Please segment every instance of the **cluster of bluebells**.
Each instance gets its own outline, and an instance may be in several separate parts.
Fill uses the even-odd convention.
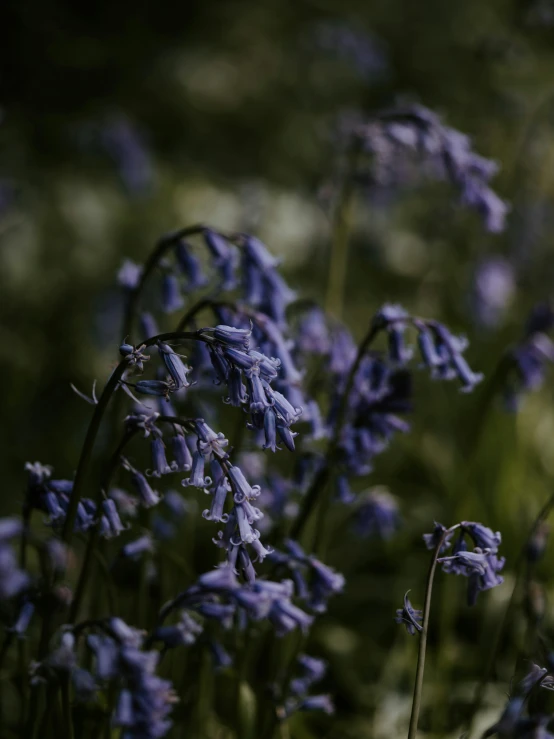
[[[431,178],[449,180],[458,192],[461,204],[476,211],[480,216],[487,231],[500,232],[504,229],[508,206],[490,187],[490,181],[498,169],[497,163],[473,152],[469,137],[459,131],[444,125],[437,114],[422,106],[414,105],[384,112],[368,123],[355,125],[350,133],[356,145],[371,158],[369,172],[361,171],[358,176],[382,187],[400,185],[422,174]]]
[[[73,481],[64,479],[52,479],[52,468],[36,462],[27,464],[28,482],[26,501],[26,506],[29,511],[38,510],[47,514],[46,523],[57,531],[61,530],[65,522],[73,487]],[[78,502],[74,526],[74,532],[85,533],[98,523],[100,527],[101,535],[106,538],[111,538],[118,535],[126,529],[120,517],[116,503],[111,497],[106,497],[99,506],[92,499],[84,497]]]
[[[321,613],[327,609],[327,602],[330,597],[341,592],[345,584],[345,580],[342,574],[338,573],[328,566],[319,561],[314,555],[307,555],[298,543],[290,539],[285,542],[285,551],[273,551],[270,555],[270,560],[286,571],[294,583],[297,597],[307,605],[314,612]]]
[[[159,651],[145,649],[145,633],[131,627],[119,618],[111,618],[104,622],[97,622],[95,632],[86,636],[86,643],[93,656],[93,667],[91,672],[78,666],[77,642],[80,631],[66,630],[62,632],[59,646],[52,651],[44,661],[34,666],[34,683],[56,680],[63,674],[69,674],[74,685],[77,699],[81,701],[92,701],[99,689],[113,685],[117,690],[117,698],[111,726],[123,728],[123,735],[129,739],[145,737],[156,739],[164,736],[172,725],[169,715],[177,698],[171,682],[159,677],[156,672],[160,658]]]
[[[279,582],[262,579],[247,579],[242,585],[238,580],[235,569],[228,565],[223,565],[200,576],[195,584],[179,595],[164,608],[164,617],[177,609],[216,621],[225,629],[229,629],[235,623],[245,626],[245,618],[255,622],[267,619],[272,625],[277,635],[282,636],[297,628],[306,633],[313,622],[313,616],[308,614],[292,602],[294,587],[292,580],[284,580]],[[174,634],[161,624],[154,632],[154,639],[162,641],[169,646],[168,634]],[[174,637],[170,636],[169,641],[175,641]]]
[[[465,521],[449,530],[437,523],[433,532],[424,536],[424,540],[428,549],[435,549],[442,539],[441,553],[452,547],[450,554],[436,559],[442,566],[444,572],[468,577],[467,601],[470,606],[475,604],[479,592],[488,590],[503,583],[503,579],[499,572],[504,568],[505,558],[498,556],[498,548],[501,542],[501,532],[495,532],[479,523]]]
[[[143,270],[127,260],[118,276],[131,304],[139,298],[146,279],[156,266],[162,281],[161,309],[168,314],[183,308],[186,295],[210,286],[204,263],[184,237],[187,233],[201,237],[221,291],[238,290],[240,299],[226,302],[209,299],[203,303],[214,313],[216,326],[160,335],[154,315],[142,313],[143,343],[120,345],[121,361],[110,387],[130,396],[136,404],[124,419],[124,436],[110,462],[94,499],[80,496],[76,481],[53,478],[52,467],[29,463],[25,512],[42,511],[55,537],[43,547],[51,562],[37,588],[20,566],[8,541],[23,532],[11,519],[0,523],[0,598],[14,597],[14,632],[22,638],[35,612],[39,612],[65,570],[67,554],[59,537],[71,515],[74,532],[119,540],[108,570],[112,577],[138,572],[152,595],[160,595],[163,555],[174,546],[178,524],[196,505],[174,489],[164,491],[166,478],[177,477],[187,492],[193,487],[208,497],[202,517],[220,528],[212,539],[225,561],[200,577],[163,607],[149,635],[129,626],[112,612],[109,618],[60,629],[58,639],[33,667],[33,685],[70,676],[77,700],[94,701],[101,690],[115,696],[112,724],[128,739],[164,737],[171,725],[169,715],[176,696],[171,683],[158,676],[158,663],[167,650],[195,645],[210,650],[217,668],[232,664],[228,631],[244,631],[248,623],[268,621],[278,638],[296,630],[305,634],[333,596],[343,591],[345,578],[289,538],[278,551],[267,545],[273,529],[295,514],[304,494],[327,464],[340,502],[354,505],[357,532],[387,539],[400,526],[395,497],[379,487],[354,497],[349,478],[370,473],[374,457],[385,449],[396,433],[409,431],[403,415],[411,410],[411,361],[415,352],[405,341],[406,328],[416,330],[420,359],[436,379],[458,379],[464,392],[472,389],[482,377],[471,370],[463,355],[467,343],[436,322],[412,317],[399,306],[386,304],[374,317],[370,333],[386,337],[387,352],[368,351],[360,358],[351,335],[342,326],[330,325],[322,311],[313,305],[288,322],[287,307],[296,298],[278,271],[278,262],[258,239],[244,234],[226,236],[203,226],[170,235],[159,242],[155,258]],[[471,601],[479,591],[500,583],[499,537],[478,524],[463,522],[451,556],[439,559],[445,571],[468,575]],[[329,695],[310,695],[312,686],[324,676],[324,662],[304,655],[299,660],[300,673],[276,696],[280,718],[305,710],[333,711]],[[222,386],[224,403],[243,412],[252,445],[266,450],[238,455],[217,427],[212,397]],[[323,412],[302,384],[313,358],[325,367],[330,399]],[[265,465],[281,447],[295,451],[296,423],[304,425],[293,479],[287,479]],[[406,599],[397,616],[411,634],[421,629],[421,615]],[[86,670],[79,665],[78,639],[89,628],[86,643],[93,657]],[[139,436],[148,441],[150,453],[148,463],[126,445]],[[189,367],[171,342],[192,339]],[[257,564],[269,559],[271,580]],[[454,532],[438,528],[446,546]],[[118,486],[128,483],[134,494],[111,484],[116,474]],[[329,459],[321,454],[321,441],[326,439]],[[202,400],[188,391],[202,389]],[[469,552],[464,536],[474,541]],[[242,281],[235,273],[240,262]],[[138,450],[146,442],[134,441]]]
[[[503,583],[503,578],[499,574],[505,563],[505,559],[498,556],[498,548],[501,542],[500,532],[495,532],[479,523],[464,521],[448,529],[439,523],[435,523],[435,528],[431,533],[422,535],[427,549],[441,554],[452,547],[450,555],[437,557],[436,561],[441,564],[444,572],[468,577],[467,603],[471,606],[475,604],[479,592],[488,590]],[[396,623],[404,625],[411,636],[422,631],[423,612],[413,607],[406,592],[403,607],[397,610],[395,619]]]
[[[543,383],[548,365],[554,361],[554,344],[548,334],[554,326],[554,312],[550,303],[539,303],[533,309],[527,321],[522,340],[508,352],[507,361],[509,365],[508,370],[508,376],[504,391],[505,404],[511,410],[516,410],[519,405],[521,398],[525,393],[538,389]]]
[[[373,318],[372,329],[375,335],[381,332],[387,336],[387,355],[372,352],[362,357],[354,376],[347,406],[346,418],[338,439],[340,462],[346,476],[361,476],[371,471],[373,458],[385,450],[395,434],[409,431],[409,424],[400,416],[411,411],[412,384],[408,366],[414,355],[414,349],[406,343],[405,332],[409,326],[417,331],[417,343],[422,364],[429,370],[434,380],[458,380],[463,392],[470,392],[484,377],[470,368],[463,354],[468,345],[466,338],[455,336],[443,325],[435,321],[412,317],[398,305],[385,304]],[[336,331],[330,352],[329,365],[333,380],[333,391],[327,423],[329,428],[334,428],[337,423],[344,393],[356,354],[355,345],[345,328]]]
[[[281,717],[285,718],[298,711],[318,711],[330,714],[334,713],[334,706],[330,695],[322,694],[310,695],[311,688],[323,679],[327,670],[327,665],[325,661],[302,653],[298,658],[297,663],[300,673],[289,682],[289,695],[284,704]]]

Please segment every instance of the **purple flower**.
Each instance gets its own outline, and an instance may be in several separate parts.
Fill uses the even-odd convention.
[[[142,267],[131,260],[125,259],[117,275],[118,284],[122,287],[128,290],[134,290],[138,285],[142,275]]]
[[[100,531],[102,536],[106,538],[110,538],[118,536],[126,528],[121,521],[115,501],[111,498],[108,498],[102,501],[102,510],[103,514],[101,520],[101,527]]]
[[[397,609],[396,613],[395,622],[398,624],[404,624],[409,635],[415,635],[416,631],[421,632],[423,627],[421,625],[423,614],[422,610],[414,609],[408,597],[408,593],[406,593],[404,597],[404,603],[403,608]]]
[[[203,275],[199,260],[191,251],[190,245],[183,240],[177,242],[175,249],[177,261],[182,272],[186,277],[188,290],[191,291],[203,287],[208,283],[208,279]]]
[[[152,470],[146,473],[156,477],[160,477],[163,475],[171,473],[174,470],[169,465],[166,458],[164,441],[160,438],[153,438],[151,442],[152,464]]]
[[[146,508],[152,507],[158,504],[162,497],[157,492],[152,489],[145,476],[141,473],[135,470],[131,470],[131,481],[137,492],[142,505]]]
[[[181,361],[180,355],[176,354],[172,348],[166,343],[158,341],[158,348],[159,354],[168,372],[172,379],[176,389],[186,388],[190,386],[190,382],[187,380],[187,376],[192,370]]]
[[[438,545],[442,538],[443,540],[440,551],[445,551],[450,546],[453,533],[449,531],[447,534],[447,529],[441,524],[436,521],[434,531],[430,534],[424,534],[423,537],[427,549],[434,550]]]
[[[177,277],[175,275],[168,273],[169,274],[164,274],[162,282],[162,307],[165,313],[171,313],[183,308],[184,302]]]
[[[400,524],[400,516],[396,499],[387,491],[383,489],[375,489],[362,496],[361,503],[356,511],[355,528],[357,532],[363,536],[375,535],[382,539],[390,539],[398,529]]]

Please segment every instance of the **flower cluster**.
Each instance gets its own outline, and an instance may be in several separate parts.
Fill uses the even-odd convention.
[[[452,535],[456,533],[456,538],[452,546],[452,555],[440,557],[436,560],[441,564],[444,572],[468,577],[467,601],[470,606],[475,604],[479,592],[485,591],[503,583],[503,578],[498,573],[504,568],[505,558],[498,556],[498,548],[501,542],[500,532],[495,532],[479,523],[464,521],[458,526],[437,535],[437,527],[440,531],[441,524],[438,524],[434,534],[426,535],[425,542],[428,548],[435,548],[438,544],[437,537],[442,537],[443,545],[440,550],[450,547]],[[468,537],[473,546],[472,550],[468,547]]]
[[[554,362],[554,344],[547,333],[554,327],[554,312],[551,305],[547,303],[540,303],[535,306],[528,319],[525,327],[523,339],[513,348],[508,352],[507,359],[509,366],[509,372],[504,391],[504,397],[506,405],[510,410],[516,410],[523,394],[539,388],[543,384],[548,364]]]
[[[164,610],[164,617],[176,609],[194,612],[202,617],[215,620],[226,629],[230,628],[235,617],[241,624],[243,614],[253,621],[269,620],[273,626],[277,635],[282,636],[297,628],[305,632],[313,622],[313,616],[306,613],[292,602],[294,591],[293,581],[287,580],[277,582],[260,579],[241,585],[237,579],[234,569],[228,565],[223,565],[200,576],[196,584],[177,596]],[[161,631],[159,626],[154,633],[154,638],[158,639],[167,632]]]
[[[322,680],[325,675],[327,668],[325,661],[303,654],[298,657],[297,663],[301,674],[290,681],[289,690],[290,695],[285,702],[283,710],[283,719],[298,711],[319,711],[329,714],[334,713],[334,707],[330,694],[309,695],[312,686]]]
[[[409,177],[411,173],[409,167],[412,162],[417,172],[439,179],[447,178],[458,191],[461,204],[474,210],[480,215],[487,231],[500,232],[504,229],[508,206],[488,185],[498,169],[497,164],[472,151],[470,137],[454,129],[445,126],[437,115],[423,106],[415,105],[384,112],[369,123],[355,126],[352,134],[362,150],[372,156],[371,179],[381,185],[395,183]]]
[[[274,551],[269,556],[270,560],[286,570],[294,582],[297,597],[306,603],[309,608],[317,613],[325,612],[327,606],[327,602],[330,597],[341,592],[345,584],[345,580],[342,574],[338,573],[318,560],[314,555],[307,555],[296,541],[288,540],[285,543],[286,552]]]

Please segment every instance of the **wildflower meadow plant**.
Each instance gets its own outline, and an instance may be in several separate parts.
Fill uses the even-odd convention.
[[[196,224],[162,237],[143,266],[126,259],[116,276],[125,301],[118,362],[90,395],[74,388],[93,408],[74,475],[62,478],[41,462],[26,463],[27,485],[20,518],[0,519],[0,608],[6,628],[0,654],[0,674],[17,688],[9,705],[2,699],[2,736],[46,737],[53,730],[68,737],[107,736],[147,739],[170,736],[174,726],[189,736],[271,737],[301,712],[333,713],[333,687],[325,660],[306,652],[311,629],[348,587],[349,573],[338,572],[326,556],[334,506],[351,510],[353,535],[391,540],[411,515],[384,486],[367,487],[377,460],[410,426],[416,372],[471,394],[485,379],[467,360],[468,340],[434,318],[414,315],[393,302],[368,310],[367,331],[358,345],[344,324],[315,304],[300,300],[282,276],[279,261],[257,237]],[[451,180],[462,204],[477,211],[489,231],[500,231],[508,208],[488,186],[496,166],[472,151],[468,139],[422,108],[385,114],[355,132],[356,148],[373,157],[378,177],[394,168],[404,148],[424,158],[433,175]],[[409,735],[415,739],[421,703],[435,570],[466,579],[468,605],[504,582],[500,534],[481,523],[463,520],[447,528],[438,522],[423,538],[432,558],[423,600],[414,582],[395,618],[420,643]],[[546,332],[552,324],[550,312],[531,319],[523,341],[506,358],[510,398],[537,385],[552,354]],[[547,727],[543,715],[523,714],[524,696],[554,681],[543,671],[514,694],[505,713],[487,735],[530,736],[525,727]],[[546,506],[526,540],[523,556],[535,563],[544,552]],[[232,688],[233,701],[222,703],[215,682],[221,675]],[[344,200],[336,215],[338,236],[344,239]],[[317,382],[310,381],[312,367],[318,367]],[[201,537],[204,545],[195,551],[193,539]]]

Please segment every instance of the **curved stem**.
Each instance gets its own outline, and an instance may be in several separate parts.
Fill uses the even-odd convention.
[[[117,389],[125,371],[129,366],[126,360],[122,360],[112,373],[96,405],[90,422],[82,449],[69,502],[66,518],[62,533],[62,539],[68,546],[71,541],[78,505],[82,495],[82,490],[85,478],[88,473],[88,469],[97,435],[104,415],[111,398]],[[143,341],[141,345],[146,347],[154,345],[159,341],[176,340],[193,340],[206,341],[196,332],[166,332]]]
[[[417,663],[416,674],[408,736],[408,739],[416,739],[418,721],[422,694],[427,641],[434,576],[437,563],[437,559],[447,534],[451,532],[456,526],[444,532],[436,546],[432,557],[427,579],[423,614],[422,627],[419,637],[418,661]]]
[[[334,433],[327,448],[322,466],[316,475],[308,491],[304,497],[299,513],[290,530],[290,536],[295,539],[299,538],[319,498],[320,489],[327,483],[332,465],[336,462],[337,450],[347,413],[349,397],[353,387],[355,378],[362,361],[367,351],[380,329],[373,322],[359,346],[356,358],[348,374],[337,415]]]

